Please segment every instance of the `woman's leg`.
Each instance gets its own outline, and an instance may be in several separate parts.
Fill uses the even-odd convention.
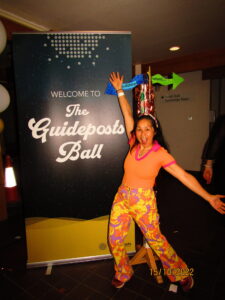
[[[157,210],[156,199],[153,191],[144,189],[138,189],[138,193],[135,199],[139,199],[135,204],[131,206],[132,210],[132,216],[137,223],[145,237],[148,243],[159,257],[163,265],[163,269],[161,273],[167,275],[172,282],[181,280],[189,276],[188,272],[188,268],[185,262],[178,256],[165,237],[160,231],[159,224],[159,216]]]
[[[133,274],[133,270],[129,262],[129,259],[126,252],[124,241],[128,233],[130,225],[131,219],[128,210],[127,206],[127,202],[128,190],[120,187],[116,195],[112,206],[109,225],[109,231],[108,236],[110,249],[114,258],[115,262],[115,278],[121,282],[125,282],[129,280]]]

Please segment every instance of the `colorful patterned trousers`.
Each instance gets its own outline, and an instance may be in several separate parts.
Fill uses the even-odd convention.
[[[111,213],[109,225],[109,246],[115,261],[115,272],[116,270],[115,278],[123,282],[125,282],[130,279],[133,273],[133,270],[129,262],[129,259],[126,253],[124,241],[128,233],[132,217],[140,228],[144,236],[148,243],[160,259],[161,260],[164,272],[172,282],[180,280],[188,276],[181,275],[185,273],[171,272],[174,270],[187,270],[187,266],[183,260],[179,257],[163,235],[161,233],[159,227],[159,218],[154,190],[150,189],[138,188],[134,189],[121,185],[118,190],[113,203]],[[168,273],[164,271],[168,269]]]

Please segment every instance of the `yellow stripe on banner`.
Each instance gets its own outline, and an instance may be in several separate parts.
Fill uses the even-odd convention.
[[[110,253],[107,243],[107,237],[108,223],[109,215],[89,220],[62,218],[26,218],[26,233],[28,257],[28,264],[70,259],[95,256],[106,255]],[[134,223],[132,222],[129,233],[126,239],[126,247],[128,252],[134,252],[135,250]]]

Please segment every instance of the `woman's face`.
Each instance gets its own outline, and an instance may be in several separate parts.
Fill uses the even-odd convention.
[[[140,144],[145,147],[149,147],[152,146],[153,140],[154,134],[155,136],[155,131],[150,120],[146,119],[143,119],[138,122],[136,130],[136,137]]]

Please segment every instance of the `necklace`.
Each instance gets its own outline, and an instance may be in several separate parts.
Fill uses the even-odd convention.
[[[136,149],[136,156],[135,154],[136,160],[140,160],[146,157],[152,150],[152,148],[153,146],[146,148],[144,148],[141,152],[140,149],[140,144],[139,144]]]
[[[149,148],[145,148],[141,150],[139,147],[139,150],[138,157],[142,157],[147,151],[148,153],[148,150],[152,147],[147,147]]]

